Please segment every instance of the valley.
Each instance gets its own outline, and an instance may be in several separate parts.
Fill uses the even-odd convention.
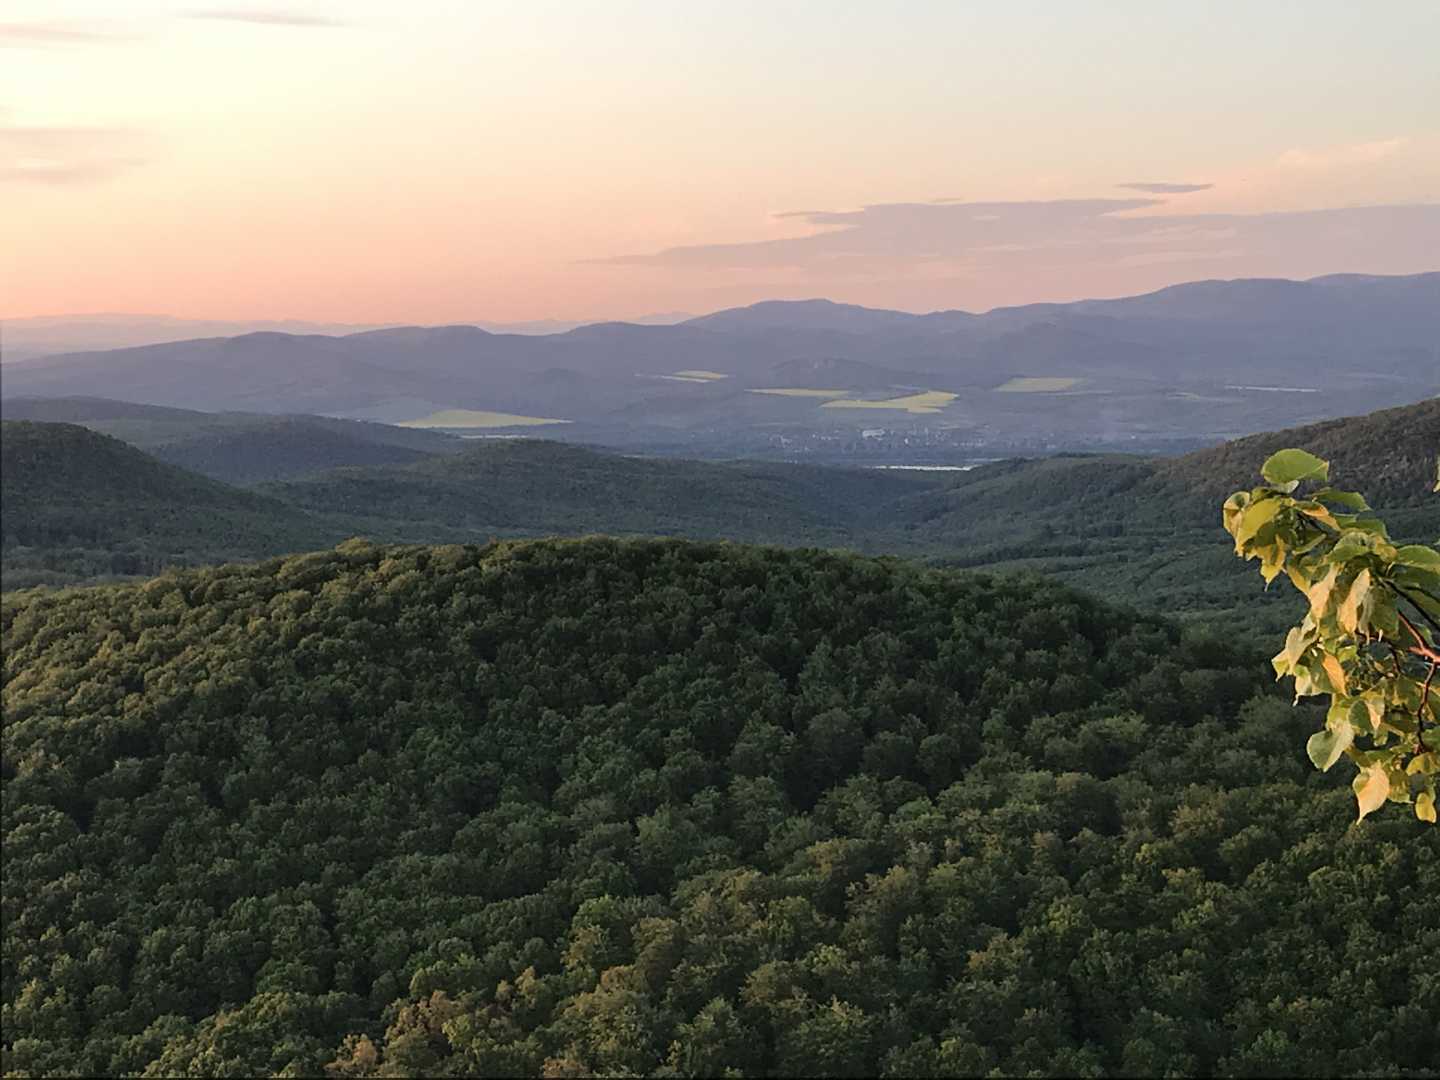
[[[6,528],[3,554],[6,589],[93,580],[236,558],[255,558],[364,536],[378,542],[475,542],[498,538],[593,534],[671,536],[899,555],[940,566],[1035,572],[1178,617],[1217,620],[1244,608],[1255,625],[1273,626],[1294,612],[1294,599],[1262,589],[1228,552],[1217,509],[1228,493],[1254,484],[1256,464],[1282,446],[1301,445],[1334,461],[1336,479],[1366,492],[1399,535],[1423,541],[1440,530],[1440,513],[1429,493],[1440,436],[1440,400],[1246,438],[1177,456],[1062,454],[981,462],[970,468],[862,468],[761,460],[708,461],[624,454],[538,438],[470,439],[419,429],[323,418],[242,416],[132,407],[93,400],[9,403],[5,408],[29,415],[72,418],[73,424],[4,421]],[[189,491],[207,483],[207,491],[230,492],[237,516],[224,525]],[[46,447],[85,462],[83,489],[43,464]],[[149,460],[104,432],[130,438],[159,459],[142,471],[134,463]],[[156,476],[136,491],[136,476]],[[886,440],[867,439],[879,453]]]

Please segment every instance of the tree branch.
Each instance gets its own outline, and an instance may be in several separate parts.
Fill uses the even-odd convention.
[[[1414,639],[1416,644],[1408,648],[1407,651],[1428,660],[1433,664],[1440,663],[1440,652],[1435,649],[1405,615],[1397,611],[1398,618]]]
[[[1409,602],[1416,612],[1431,628],[1435,633],[1440,633],[1440,622],[1428,614],[1405,589],[1388,580],[1384,583],[1400,597]]]

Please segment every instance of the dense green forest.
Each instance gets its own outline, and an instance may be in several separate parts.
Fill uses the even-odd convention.
[[[250,565],[172,572],[144,584],[11,594],[3,599],[4,1068],[14,1075],[954,1075],[1431,1076],[1439,1069],[1440,841],[1393,808],[1356,824],[1346,782],[1313,770],[1299,747],[1321,713],[1292,705],[1261,659],[1223,638],[1107,604],[1044,579],[929,570],[892,559],[667,540],[589,540],[408,548],[348,542],[333,550]]]
[[[409,540],[460,537],[589,533],[671,535],[799,545],[881,548],[904,543],[900,536],[888,537],[889,519],[899,499],[940,491],[944,483],[937,475],[760,462],[712,462],[620,456],[554,442],[535,440],[487,440],[460,454],[433,458],[405,468],[353,468],[261,487],[262,492],[316,515],[345,517],[369,536]]]
[[[5,421],[0,425],[0,561],[6,589],[119,577],[151,576],[168,566],[251,558],[331,544],[348,534],[336,524],[319,522],[272,498],[237,489],[161,462],[119,440],[72,424]]]
[[[242,491],[161,466],[114,442],[64,424],[27,425],[23,444],[54,440],[50,454],[3,454],[6,525],[0,559],[6,589],[150,575],[169,565],[192,565],[329,546],[351,535],[391,542],[468,542],[541,535],[666,535],[900,554],[935,566],[1037,571],[1087,590],[1233,631],[1269,633],[1294,621],[1297,599],[1282,590],[1265,591],[1230,553],[1217,508],[1227,494],[1254,483],[1259,462],[1281,446],[1304,446],[1334,462],[1336,482],[1366,492],[1401,540],[1432,540],[1440,531],[1440,501],[1430,491],[1440,432],[1440,399],[1251,438],[1167,460],[1120,455],[1070,455],[998,462],[963,473],[912,473],[757,462],[704,462],[630,457],[541,440],[460,440],[374,424],[294,418],[256,430],[253,418],[91,402],[29,403],[36,415],[83,417],[88,424],[142,425],[131,438],[224,476],[286,476]],[[369,440],[362,453],[423,455],[414,462],[313,471],[338,438],[354,444],[357,431]],[[82,485],[78,498],[67,474],[42,465],[63,455]],[[230,509],[218,515],[209,509],[222,491],[230,492]],[[17,442],[6,423],[5,447]]]
[[[170,464],[226,483],[245,485],[288,478],[346,466],[409,464],[431,455],[459,452],[466,444],[461,439],[438,432],[378,423],[309,415],[273,415],[239,412],[215,413],[87,397],[37,398],[6,398],[0,406],[4,419],[78,424],[125,441]]]

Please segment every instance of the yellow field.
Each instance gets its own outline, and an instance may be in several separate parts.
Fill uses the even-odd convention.
[[[840,398],[847,397],[851,391],[840,389],[784,388],[761,388],[748,391],[754,393],[781,396],[827,398]]]
[[[423,418],[402,423],[397,426],[416,428],[496,428],[570,423],[570,420],[526,416],[493,411],[458,409],[447,409],[435,412]]]
[[[1059,392],[1071,389],[1082,380],[1076,378],[1054,377],[1015,377],[995,389],[999,392]]]
[[[721,380],[729,377],[725,374],[701,369],[688,369],[674,372],[673,376],[677,377],[694,379],[702,381],[708,381]]]
[[[915,414],[938,413],[957,398],[955,393],[936,391],[926,391],[904,397],[881,400],[847,399],[826,401],[821,408],[883,409],[900,410]]]

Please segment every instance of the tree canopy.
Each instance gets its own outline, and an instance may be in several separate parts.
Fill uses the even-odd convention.
[[[1350,823],[1347,792],[1306,764],[1298,743],[1324,710],[1287,702],[1260,661],[1233,644],[1033,579],[923,570],[896,561],[717,544],[594,539],[398,548],[364,543],[251,565],[173,572],[143,584],[7,595],[0,603],[3,638],[4,1068],[14,1075],[893,1075],[1433,1075],[1440,1067],[1440,989],[1430,964],[1440,947],[1440,845],[1396,814]]]

